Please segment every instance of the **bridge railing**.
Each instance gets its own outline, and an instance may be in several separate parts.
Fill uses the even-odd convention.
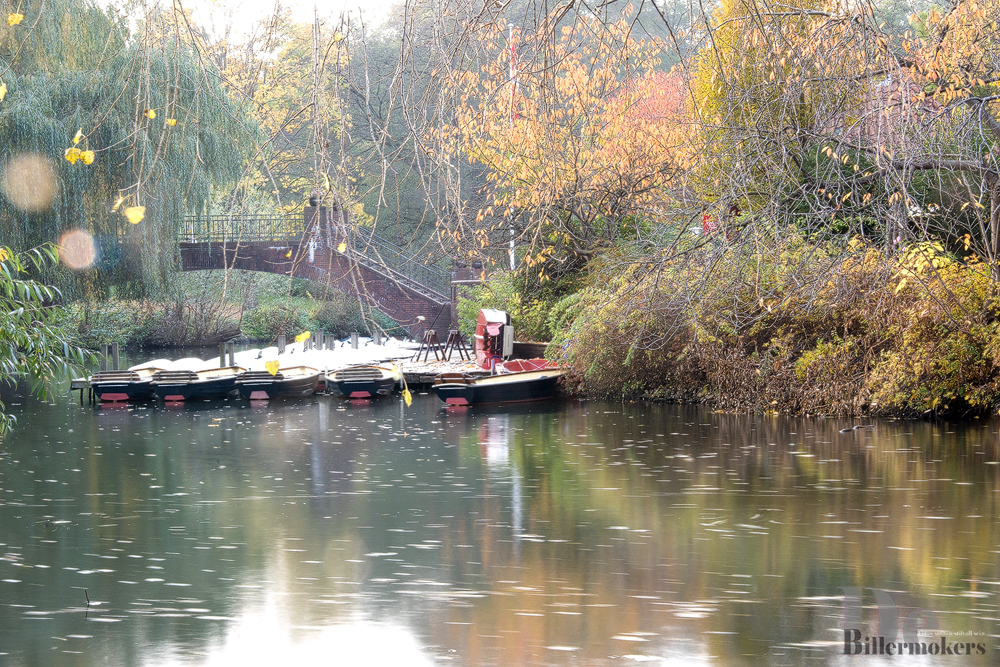
[[[190,243],[262,242],[296,243],[302,240],[305,233],[305,222],[302,215],[269,215],[252,214],[239,216],[218,215],[185,218],[184,227],[179,236],[179,241]],[[410,281],[429,289],[436,295],[450,299],[451,274],[434,266],[425,264],[421,257],[371,231],[362,229],[348,234],[347,243],[359,261],[376,270],[385,267],[391,270],[391,277]]]
[[[184,227],[180,234],[180,241],[196,243],[243,241],[248,242],[258,241],[273,242],[293,242],[302,237],[305,224],[302,216],[271,215],[252,214],[239,216],[215,215],[199,217],[185,217]]]
[[[451,278],[450,273],[423,262],[420,257],[403,247],[367,230],[360,230],[350,236],[350,247],[355,253],[377,264],[383,264],[416,283],[426,286],[445,298],[450,298]]]

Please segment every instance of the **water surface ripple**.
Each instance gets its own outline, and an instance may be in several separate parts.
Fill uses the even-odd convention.
[[[999,494],[998,422],[958,425],[879,421],[873,428],[840,432],[849,422],[724,415],[693,407],[568,401],[510,409],[447,408],[426,394],[404,410],[398,399],[353,403],[325,396],[256,406],[235,400],[172,408],[154,404],[124,407],[84,406],[62,396],[50,405],[14,398],[19,427],[2,445],[0,479],[0,665],[599,665],[998,664]],[[888,590],[900,618],[934,612],[941,628],[927,638],[983,643],[986,655],[893,659],[844,655],[844,586]],[[864,593],[864,634],[879,634],[874,596]]]

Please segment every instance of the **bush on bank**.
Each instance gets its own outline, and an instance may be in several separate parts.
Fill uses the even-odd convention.
[[[88,348],[97,349],[103,344],[116,342],[127,348],[211,345],[242,336],[259,343],[269,344],[282,334],[292,337],[302,332],[323,330],[338,337],[345,337],[352,331],[364,333],[370,330],[355,297],[323,288],[298,279],[233,271],[223,286],[221,272],[201,272],[205,275],[181,275],[175,282],[173,293],[158,301],[111,300],[99,303],[77,302],[67,308],[66,323]],[[374,313],[376,324],[392,334],[396,324],[380,314]]]
[[[974,257],[957,257],[933,242],[885,250],[855,240],[847,247],[811,242],[793,233],[781,239],[745,240],[738,244],[711,243],[669,260],[650,255],[642,259],[627,249],[613,250],[591,263],[591,279],[580,291],[562,300],[573,311],[556,333],[548,354],[568,366],[571,390],[593,396],[630,396],[707,402],[719,409],[839,415],[966,415],[991,412],[1000,407],[1000,307],[997,286],[989,267]],[[629,270],[621,270],[623,257],[631,258]]]

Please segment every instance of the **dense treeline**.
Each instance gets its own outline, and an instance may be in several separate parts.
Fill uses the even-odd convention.
[[[61,1],[12,25],[0,40],[6,98],[0,98],[0,125],[6,161],[25,152],[42,157],[52,175],[51,208],[18,199],[19,181],[7,173],[0,211],[6,242],[23,249],[81,226],[96,240],[95,261],[72,273],[46,273],[76,294],[148,297],[156,290],[181,304],[188,295],[171,276],[173,239],[183,212],[296,211],[309,196],[351,211],[351,224],[408,244],[432,263],[481,262],[489,281],[462,306],[467,315],[478,305],[507,307],[527,336],[555,341],[550,351],[574,369],[574,389],[602,395],[647,395],[712,401],[721,407],[832,413],[982,411],[997,408],[996,284],[1000,276],[1000,120],[997,113],[999,4],[994,0],[959,0],[949,3],[729,0],[705,7],[676,2],[598,5],[405,0],[380,24],[352,15],[298,26],[280,9],[241,40],[203,30],[177,8],[140,17],[131,31],[123,15],[76,0]],[[238,319],[255,286],[225,275],[219,284],[218,324]],[[374,327],[374,315],[362,300],[362,317]],[[76,38],[45,46],[67,30]],[[76,148],[78,162],[61,159]]]
[[[958,2],[944,8],[912,7],[907,13],[869,3],[724,1],[704,15],[660,16],[668,39],[650,29],[641,12],[625,12],[616,21],[584,12],[522,39],[517,76],[502,80],[505,39],[493,39],[496,67],[482,75],[464,74],[456,84],[472,108],[462,109],[451,133],[457,150],[490,167],[492,206],[479,210],[494,228],[516,230],[521,270],[476,292],[465,310],[487,303],[508,307],[529,335],[554,340],[550,353],[574,369],[573,389],[600,395],[643,395],[709,401],[722,408],[829,413],[920,414],[986,412],[1000,407],[997,292],[1000,207],[996,94],[997,2]],[[478,241],[501,257],[503,237],[483,240]],[[660,81],[654,90],[642,89],[646,80]]]

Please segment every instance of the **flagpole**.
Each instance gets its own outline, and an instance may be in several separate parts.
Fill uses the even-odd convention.
[[[509,122],[512,127],[515,119],[515,97],[517,85],[516,76],[517,72],[516,61],[516,54],[515,45],[513,39],[513,23],[508,23],[508,42],[510,50],[510,56],[509,75],[511,87],[511,91],[509,115]],[[509,259],[511,272],[515,270],[515,248],[513,218],[508,209],[509,247]]]

